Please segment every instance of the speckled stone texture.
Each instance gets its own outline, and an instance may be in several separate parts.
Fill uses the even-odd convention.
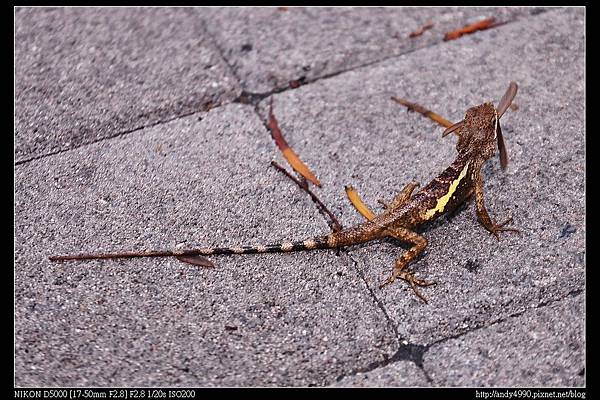
[[[15,386],[353,386],[585,387],[585,142],[584,8],[288,8],[286,12],[276,8],[16,8],[15,13]],[[502,125],[511,163],[504,173],[496,157],[483,167],[486,206],[495,220],[512,216],[521,235],[503,234],[499,242],[477,222],[473,204],[418,230],[430,241],[424,255],[410,266],[417,276],[438,283],[422,290],[429,304],[422,304],[403,281],[379,288],[406,246],[383,240],[341,250],[212,258],[216,269],[200,269],[170,258],[53,263],[46,257],[55,254],[267,243],[329,233],[328,224],[307,195],[269,165],[271,160],[286,164],[264,124],[270,100],[286,140],[324,183],[316,192],[346,226],[362,221],[344,194],[344,185],[353,185],[374,210],[381,211],[376,199],[389,200],[411,180],[426,185],[455,158],[455,137],[441,138],[442,127],[390,100],[391,95],[412,100],[456,122],[469,107],[488,101],[497,102],[513,79],[520,85],[515,108],[504,115]],[[443,32],[491,16],[506,24],[445,43]],[[416,39],[407,34],[431,20],[436,25]],[[304,76],[303,85],[293,90],[287,82]]]

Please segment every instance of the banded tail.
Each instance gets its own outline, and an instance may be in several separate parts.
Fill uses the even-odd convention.
[[[171,257],[200,256],[242,254],[276,253],[320,249],[334,248],[339,246],[338,241],[332,238],[332,234],[327,236],[315,237],[301,241],[291,242],[284,242],[276,244],[245,246],[219,247],[209,247],[185,250],[165,251],[130,252],[95,254],[84,254],[70,255],[50,256],[49,260],[54,261],[81,260],[102,259],[128,258],[151,257]]]
[[[321,249],[332,249],[362,243],[380,237],[385,228],[375,223],[368,221],[360,225],[344,230],[323,236],[319,236],[295,242],[287,241],[276,244],[247,246],[217,247],[209,247],[194,249],[187,249],[171,251],[128,252],[95,254],[87,254],[52,256],[48,258],[53,261],[128,258],[151,257],[176,257],[181,261],[196,265],[209,267],[214,265],[202,256],[243,254],[277,253]]]

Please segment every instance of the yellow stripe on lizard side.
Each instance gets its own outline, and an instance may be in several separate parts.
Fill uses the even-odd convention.
[[[425,218],[428,219],[432,218],[436,212],[443,212],[445,207],[456,190],[462,179],[466,176],[470,162],[467,162],[457,179],[452,182],[446,194],[437,200],[437,203],[435,207],[426,211],[425,214]]]

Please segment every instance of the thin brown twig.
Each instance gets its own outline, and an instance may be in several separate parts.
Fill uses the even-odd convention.
[[[432,28],[435,25],[432,23],[427,23],[409,34],[409,38],[413,38],[421,35],[427,30]]]
[[[321,201],[316,194],[309,189],[308,184],[305,178],[303,176],[303,181],[301,181],[289,173],[285,168],[280,165],[275,161],[271,161],[271,165],[285,175],[295,183],[310,196],[313,201],[317,206],[320,212],[326,214],[329,218],[328,224],[332,230],[332,231],[337,232],[342,230],[342,226],[338,220]]]
[[[437,114],[430,110],[429,110],[422,106],[394,96],[392,96],[391,99],[405,106],[410,110],[418,112],[423,115],[428,117],[444,127],[449,127],[453,125],[453,123],[449,121]]]

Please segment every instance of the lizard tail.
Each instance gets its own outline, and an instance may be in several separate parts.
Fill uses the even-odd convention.
[[[52,261],[106,259],[152,257],[176,257],[182,261],[193,263],[198,265],[210,263],[201,256],[244,254],[279,253],[319,249],[332,249],[362,243],[380,236],[384,228],[370,221],[358,226],[323,236],[319,236],[295,242],[288,241],[275,244],[246,246],[218,247],[209,247],[168,251],[124,252],[97,254],[62,255],[48,257]]]
[[[277,253],[329,248],[338,247],[338,244],[331,240],[330,236],[320,236],[301,241],[291,242],[285,242],[274,244],[246,246],[216,247],[208,247],[170,251],[125,252],[97,254],[82,254],[51,256],[48,258],[52,261],[85,260],[98,259],[133,258],[145,257],[196,256],[226,255],[239,254]]]
[[[325,249],[334,247],[328,236],[321,236],[308,239],[301,241],[288,241],[275,244],[244,246],[220,247],[199,249],[201,255],[217,255],[240,254],[276,253],[300,251],[318,249]]]

